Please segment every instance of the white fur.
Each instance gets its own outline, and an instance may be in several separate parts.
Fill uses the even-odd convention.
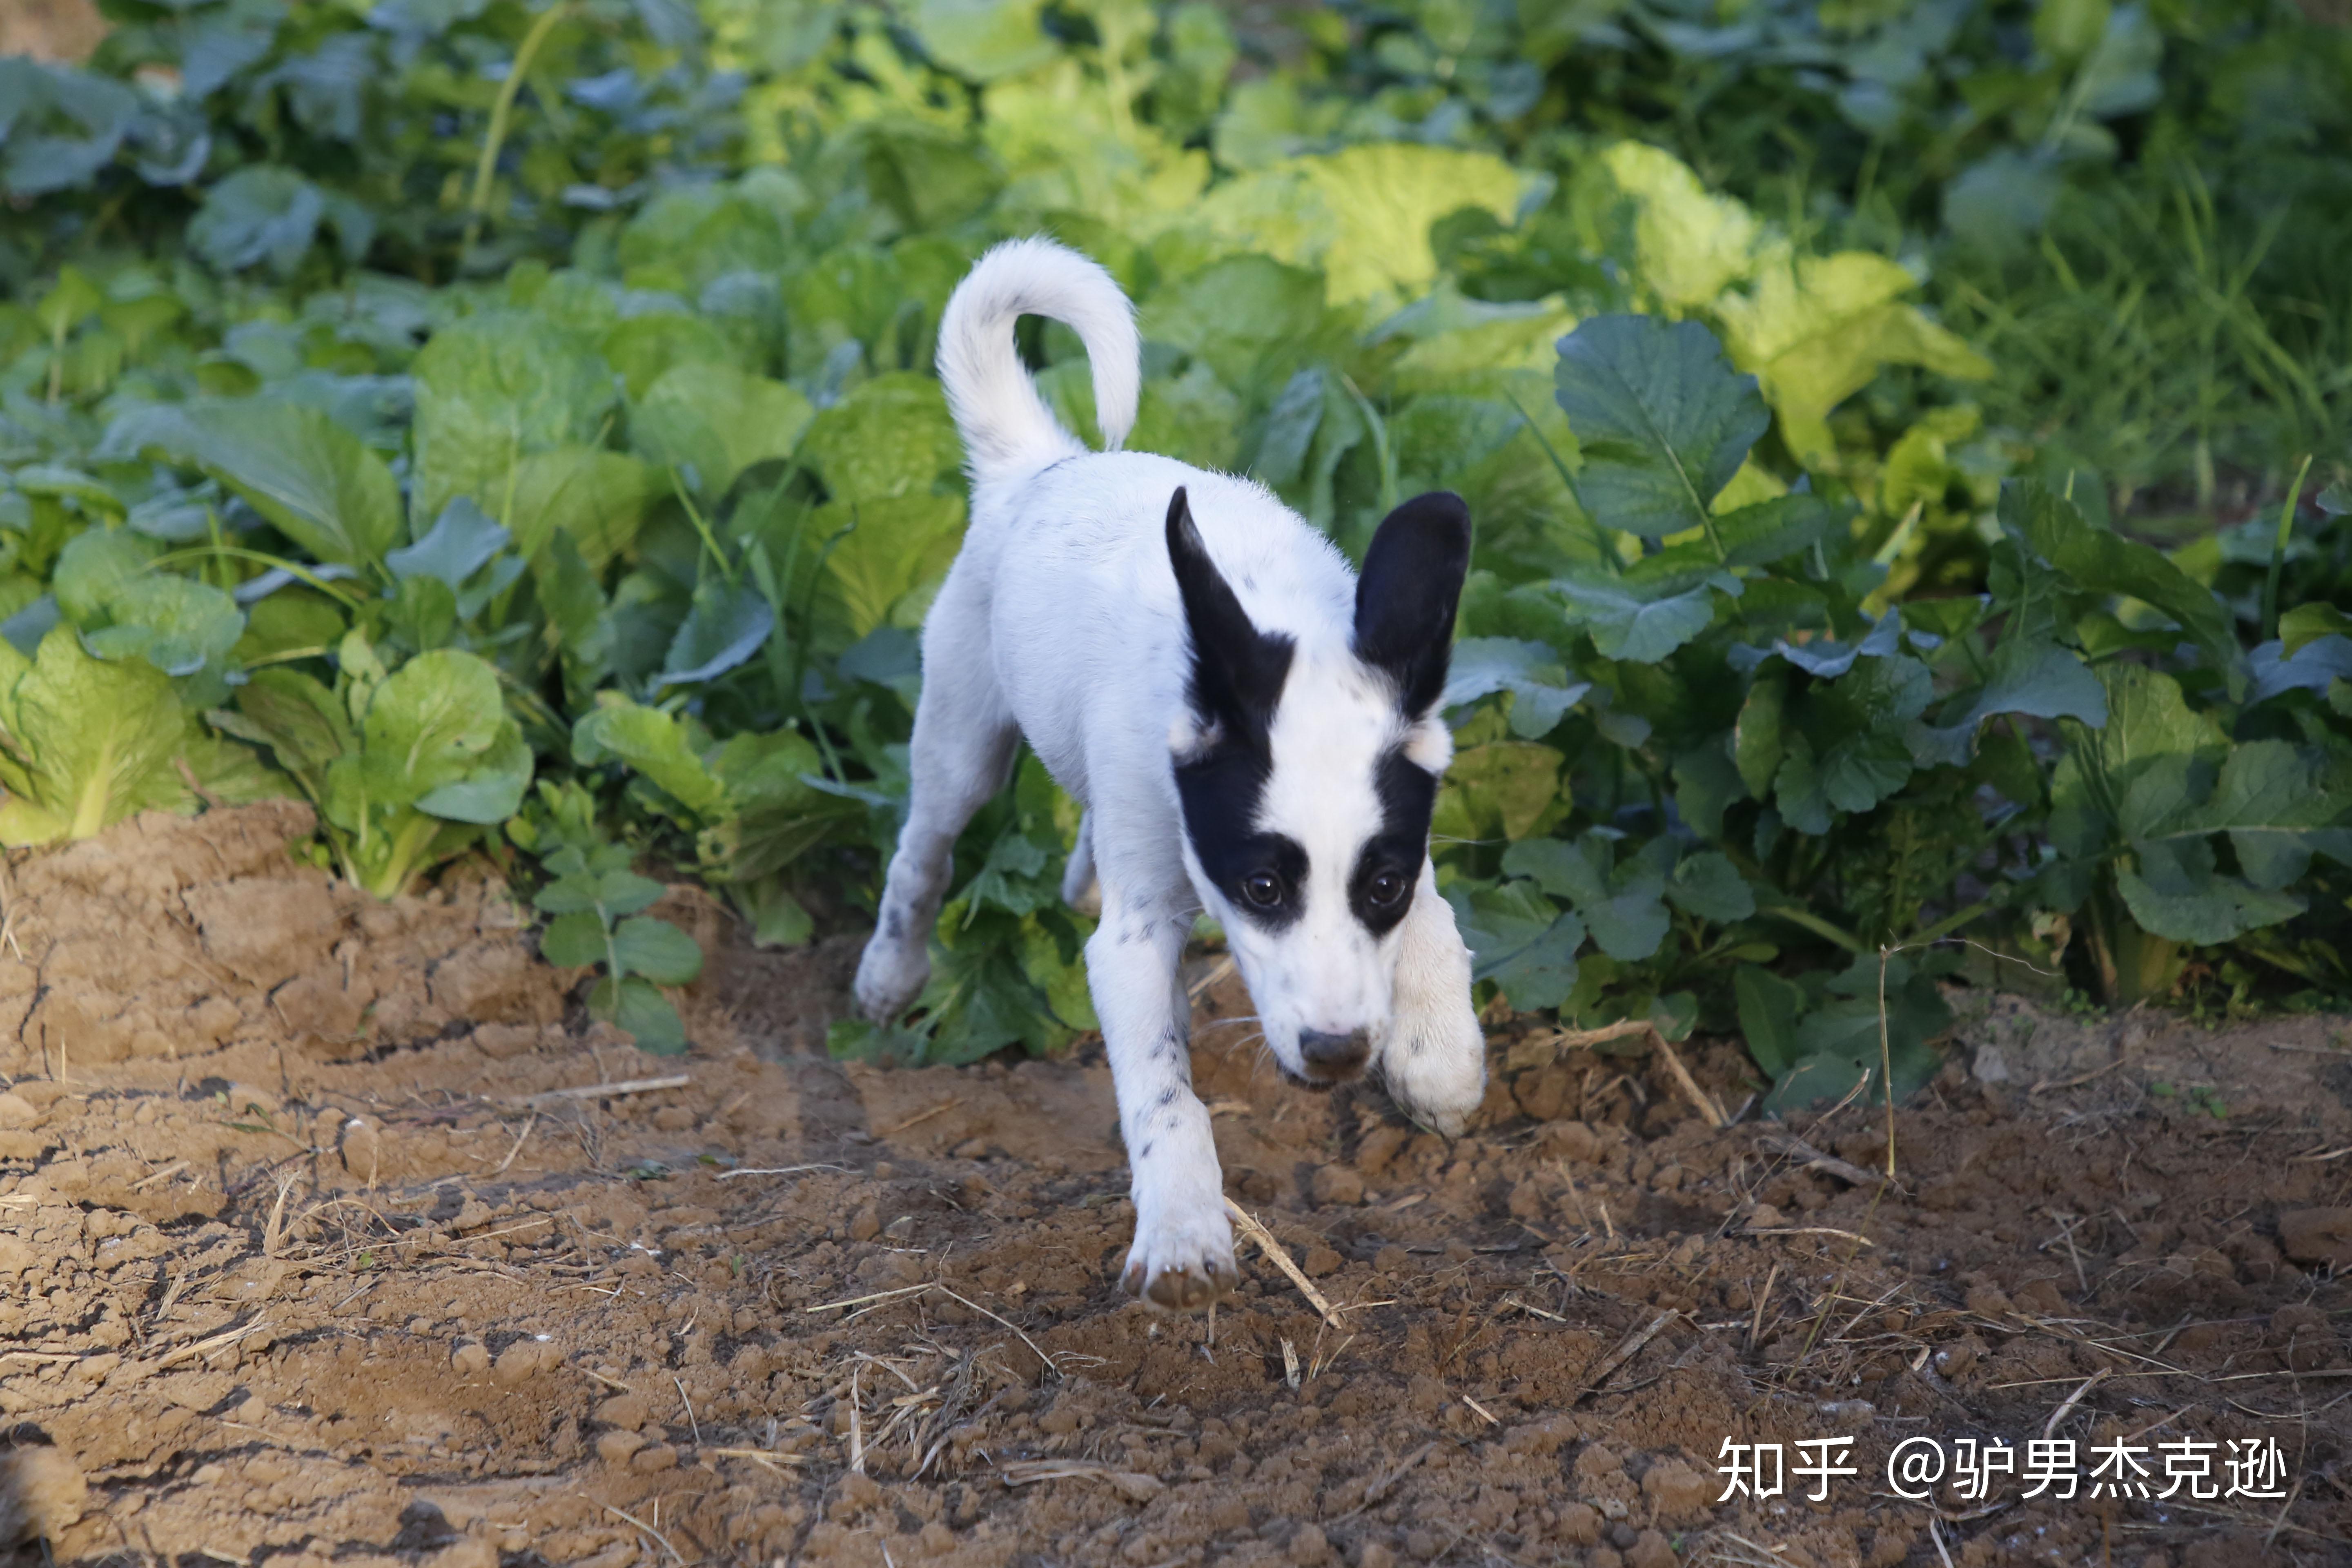
[[[1086,952],[1131,1163],[1138,1229],[1127,1268],[1128,1288],[1165,1307],[1202,1305],[1235,1279],[1209,1115],[1190,1087],[1189,1005],[1175,976],[1194,914],[1204,906],[1222,921],[1280,1065],[1301,1072],[1299,1031],[1366,1032],[1385,1081],[1411,1115],[1448,1133],[1458,1132],[1484,1090],[1484,1040],[1471,1004],[1469,958],[1424,858],[1411,911],[1378,940],[1349,913],[1345,884],[1358,849],[1380,824],[1373,764],[1393,745],[1435,773],[1451,754],[1442,722],[1403,727],[1391,686],[1350,652],[1355,577],[1337,548],[1260,485],[1146,454],[1088,454],[1053,420],[1017,360],[1012,330],[1016,314],[1043,313],[1076,327],[1092,359],[1099,422],[1113,447],[1132,424],[1139,356],[1129,305],[1100,267],[1049,241],[1000,245],[961,283],[943,316],[939,368],[971,461],[971,526],[924,628],[909,812],[856,987],[862,1008],[879,1019],[897,1016],[921,990],[955,837],[1003,782],[1023,735],[1063,788],[1087,807],[1064,890],[1074,904],[1097,892],[1102,920]],[[1202,874],[1182,827],[1172,761],[1200,739],[1187,698],[1188,636],[1163,531],[1171,494],[1181,485],[1209,552],[1256,626],[1296,639],[1291,670],[1269,732],[1274,761],[1258,824],[1307,847],[1310,868],[1303,917],[1286,931],[1268,934],[1228,906]]]

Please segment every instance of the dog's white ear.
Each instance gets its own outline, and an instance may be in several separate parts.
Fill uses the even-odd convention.
[[[1180,486],[1171,498],[1166,523],[1168,551],[1182,600],[1192,647],[1191,700],[1206,733],[1229,726],[1245,734],[1261,733],[1269,721],[1286,679],[1294,646],[1289,637],[1262,633],[1253,623],[1210,556],[1190,512],[1186,490]]]
[[[1466,503],[1451,492],[1431,492],[1402,503],[1381,524],[1368,551],[1355,596],[1354,650],[1361,661],[1388,674],[1395,684],[1404,713],[1417,719],[1428,713],[1444,690],[1457,606],[1469,561],[1471,530]]]

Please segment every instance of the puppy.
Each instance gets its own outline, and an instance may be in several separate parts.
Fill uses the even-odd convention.
[[[1188,1002],[1177,969],[1195,914],[1204,909],[1222,925],[1275,1060],[1293,1082],[1328,1087],[1375,1067],[1408,1115],[1453,1136],[1483,1098],[1486,1050],[1472,1002],[1471,962],[1427,858],[1432,804],[1452,745],[1437,710],[1469,549],[1469,517],[1459,497],[1438,492],[1404,502],[1380,525],[1360,579],[1332,543],[1257,483],[1119,448],[1138,409],[1140,352],[1130,304],[1099,265],[1048,240],[1001,244],[979,260],[941,318],[938,366],[967,452],[972,500],[968,536],[924,626],[909,809],[855,984],[860,1007],[877,1021],[896,1017],[921,991],[956,838],[974,812],[1006,783],[1024,735],[1058,784],[1086,807],[1064,890],[1075,904],[1098,888],[1100,921],[1085,952],[1130,1162],[1137,1228],[1122,1276],[1127,1292],[1170,1310],[1203,1308],[1237,1279],[1210,1118],[1190,1084]],[[1087,349],[1106,452],[1092,455],[1058,425],[1019,360],[1013,329],[1023,313],[1066,322]]]

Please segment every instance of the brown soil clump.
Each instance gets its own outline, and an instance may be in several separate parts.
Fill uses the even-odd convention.
[[[1563,1051],[1528,1020],[1498,1030],[1482,1124],[1452,1144],[1409,1126],[1368,1086],[1318,1097],[1285,1087],[1230,1019],[1248,1010],[1230,984],[1204,995],[1194,1062],[1235,1201],[1257,1215],[1333,1310],[1328,1318],[1255,1252],[1213,1321],[1155,1318],[1117,1289],[1131,1215],[1099,1047],[1064,1061],[888,1072],[830,1063],[817,1050],[856,944],[780,957],[726,948],[685,1002],[696,1051],[650,1058],[567,1011],[568,976],[538,963],[526,912],[497,881],[457,872],[430,897],[377,905],[289,853],[310,829],[299,806],[140,821],[10,868],[0,989],[16,1045],[0,1048],[0,1514],[27,1562],[521,1564],[1399,1564],[2225,1565],[2346,1563],[2352,1373],[2340,1274],[2352,1232],[2352,1058],[2316,1018],[2207,1033],[2155,1015],[2075,1025],[1972,993],[1954,1067],[1895,1122],[1893,1185],[1883,1112],[1717,1128],[1638,1039]],[[1893,1497],[1886,1467],[1905,1442],[2042,1438],[2080,1444],[2077,1494]],[[2165,1498],[2164,1443],[2230,1445],[2277,1440],[2281,1497]],[[1784,1445],[1787,1489],[1723,1501],[1725,1443]],[[1755,1088],[1733,1043],[1679,1047],[1704,1095],[1735,1110]],[[2143,1448],[2151,1495],[2091,1496],[2097,1446]],[[1852,1437],[1817,1503],[1800,1440]]]

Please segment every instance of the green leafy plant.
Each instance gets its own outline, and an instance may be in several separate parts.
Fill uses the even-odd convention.
[[[1654,5],[1339,6],[1305,17],[1298,61],[1234,79],[1248,42],[1202,5],[763,6],[613,0],[372,11],[121,0],[88,68],[1,62],[0,463],[0,839],[93,833],[131,813],[299,791],[319,805],[325,858],[377,892],[406,890],[455,854],[525,849],[575,899],[644,859],[701,878],[764,942],[857,928],[903,811],[920,625],[966,525],[961,456],[930,363],[946,298],[993,239],[1050,230],[1097,255],[1137,300],[1146,370],[1132,447],[1253,475],[1352,552],[1402,495],[1454,489],[1478,524],[1447,706],[1457,759],[1437,810],[1438,862],[1487,994],[1588,1025],[1626,1017],[1745,1035],[1777,1109],[1924,1076],[1954,977],[2239,1010],[2352,996],[2352,872],[2342,855],[2352,722],[2344,214],[2347,34],[2242,8],[2008,3],[1958,11],[1759,0],[1735,16]],[[1076,813],[1030,758],[961,841],[927,993],[898,1026],[836,1029],[835,1050],[930,1062],[1060,1047],[1091,1024],[1081,955],[1090,924],[1057,897]],[[662,989],[687,962],[623,882],[553,916],[552,950],[598,970],[594,1006],[666,1048],[681,1039]],[[1091,375],[1074,336],[1024,332],[1041,393],[1072,430],[1092,435]]]
[[[542,955],[557,966],[601,968],[588,1002],[591,1014],[629,1033],[640,1049],[657,1055],[681,1054],[688,1045],[681,1019],[661,987],[688,984],[701,973],[703,953],[692,938],[674,924],[641,913],[663,897],[663,885],[629,870],[633,854],[623,846],[601,845],[589,848],[568,843],[556,848],[541,862],[552,879],[534,895],[534,907],[553,917],[541,940]]]
[[[295,668],[265,668],[237,690],[234,708],[210,715],[223,732],[266,746],[319,809],[321,826],[346,877],[386,899],[405,890],[429,868],[470,846],[520,808],[533,771],[530,752],[502,701],[496,670],[477,657],[453,649],[424,653],[389,672],[362,633],[348,633],[337,649],[338,679],[332,687]]]

